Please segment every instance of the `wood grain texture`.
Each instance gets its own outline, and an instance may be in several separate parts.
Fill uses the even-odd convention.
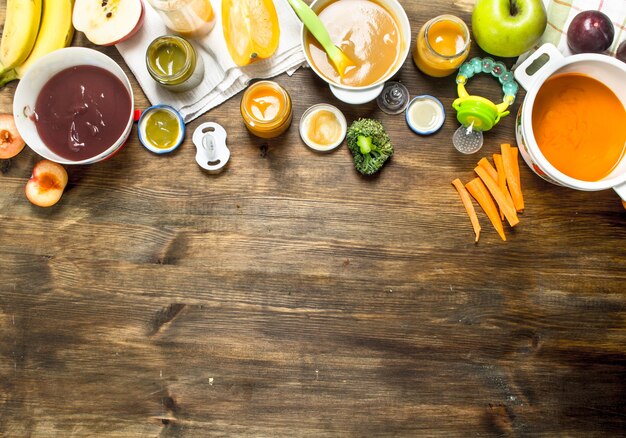
[[[409,58],[398,76],[412,93],[440,96],[448,115],[443,129],[432,137],[419,137],[408,131],[403,117],[383,115],[374,104],[351,107],[334,100],[326,86],[307,69],[277,79],[294,97],[294,124],[284,136],[270,142],[251,137],[243,127],[236,97],[190,124],[188,133],[205,120],[218,122],[228,130],[231,161],[222,175],[207,175],[195,164],[190,136],[177,152],[160,158],[141,147],[133,133],[132,140],[115,158],[95,165],[69,168],[70,183],[60,203],[48,209],[35,208],[25,199],[23,188],[38,157],[28,149],[14,159],[0,161],[0,437],[135,436],[188,437],[223,436],[447,436],[625,436],[626,424],[626,274],[624,210],[614,192],[582,193],[550,185],[522,166],[521,177],[527,205],[519,226],[502,242],[483,215],[481,242],[475,246],[471,226],[451,182],[456,176],[467,182],[478,158],[498,151],[500,142],[514,142],[513,116],[487,134],[484,150],[472,157],[456,153],[449,140],[457,125],[451,106],[454,96],[454,78],[432,79],[421,75]],[[380,118],[390,133],[397,152],[379,175],[368,179],[356,174],[346,146],[326,156],[309,151],[298,138],[298,118],[308,106],[320,102],[336,103],[350,121],[362,115]],[[454,13],[469,22],[470,1],[403,1],[415,33],[424,22],[441,13]],[[499,100],[499,88],[488,78],[476,78],[469,86],[473,92]],[[15,83],[0,90],[0,112],[10,112]],[[149,105],[131,74],[138,108]],[[121,62],[114,47],[100,50]],[[89,45],[80,33],[73,45]],[[0,6],[0,22],[4,22],[5,1]]]

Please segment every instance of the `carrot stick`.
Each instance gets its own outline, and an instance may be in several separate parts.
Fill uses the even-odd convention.
[[[502,157],[507,183],[509,189],[512,197],[515,208],[518,211],[524,211],[524,202],[520,184],[518,179],[519,167],[517,164],[517,151],[513,151],[509,144],[502,144],[501,147]]]
[[[489,161],[487,158],[483,157],[478,163],[478,165],[484,168],[494,180],[498,181],[497,171]]]
[[[515,173],[518,183],[521,189],[520,178],[520,173],[518,160],[519,150],[517,147],[511,147],[511,151],[513,152],[513,161],[515,165],[514,167]]]
[[[490,175],[481,166],[477,166],[474,170],[482,180],[489,190],[491,194],[497,203],[500,209],[504,214],[511,227],[518,225],[519,221],[514,207],[508,204],[504,195],[498,186],[496,181],[492,179]]]
[[[473,227],[475,234],[475,242],[479,242],[481,227],[478,221],[478,217],[477,216],[469,194],[463,185],[459,178],[453,180],[452,183],[456,189],[464,205]]]
[[[506,241],[506,237],[504,233],[503,225],[498,213],[497,208],[487,189],[480,178],[475,178],[465,185],[465,186],[469,192],[476,200],[487,215],[496,230],[502,239],[502,240]]]
[[[484,168],[494,180],[498,181],[498,176],[497,171],[485,156],[478,163],[478,165]],[[504,214],[502,210],[500,208],[500,216],[503,221],[504,219]]]
[[[499,154],[493,154],[494,162],[496,166],[498,179],[497,177],[498,186],[505,196],[510,206],[515,207],[510,193],[506,185],[506,177],[502,160],[502,156]],[[501,219],[505,219],[502,211],[501,213]]]

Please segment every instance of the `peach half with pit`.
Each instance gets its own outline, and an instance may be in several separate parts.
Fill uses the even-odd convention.
[[[30,178],[25,187],[25,193],[28,200],[35,205],[42,207],[48,207],[54,205],[60,200],[68,181],[68,174],[64,167],[57,163],[47,160],[42,160],[35,164]]]
[[[24,149],[25,143],[17,129],[13,115],[9,114],[0,114],[0,159],[7,159],[15,156]]]

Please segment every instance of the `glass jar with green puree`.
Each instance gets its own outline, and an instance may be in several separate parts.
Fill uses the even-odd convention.
[[[185,39],[179,36],[169,35],[159,37],[153,41],[149,46],[146,53],[146,63],[148,71],[154,80],[162,86],[170,91],[177,92],[184,92],[196,87],[202,81],[204,74],[204,65],[201,56],[198,55],[194,47]]]

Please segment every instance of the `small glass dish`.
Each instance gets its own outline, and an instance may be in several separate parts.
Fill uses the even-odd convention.
[[[163,154],[171,152],[176,149],[182,144],[185,134],[185,124],[179,112],[171,106],[159,104],[161,105],[155,105],[143,111],[139,119],[137,132],[140,141],[143,146],[150,151],[157,154]],[[156,121],[152,124],[152,128],[158,131],[152,137],[147,133],[147,129],[152,117],[160,115],[166,119]],[[175,125],[173,132],[171,126],[167,126],[167,122]],[[162,140],[167,137],[167,141]]]
[[[310,148],[319,152],[328,152],[336,148],[341,145],[346,135],[347,129],[347,122],[342,112],[334,106],[325,103],[321,103],[312,106],[305,111],[300,119],[299,130],[300,136],[304,143]],[[318,126],[311,126],[312,122]],[[335,124],[335,126],[327,126],[330,124]]]
[[[429,95],[421,95],[412,99],[406,110],[406,120],[409,127],[412,131],[420,135],[430,135],[438,131],[442,126],[445,120],[445,113],[443,105],[437,98]]]

